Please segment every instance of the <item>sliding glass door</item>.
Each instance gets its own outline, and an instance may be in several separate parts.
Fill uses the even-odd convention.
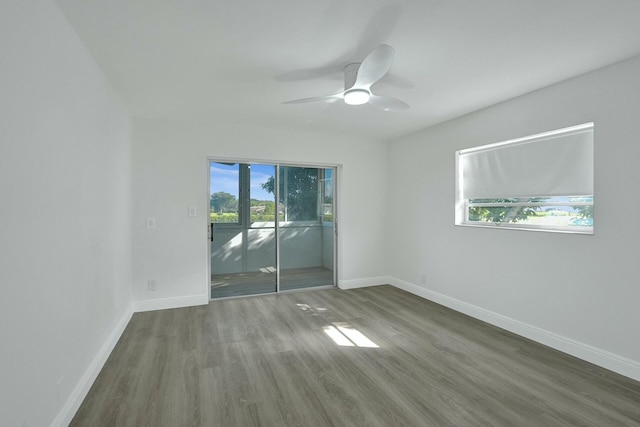
[[[211,288],[211,298],[219,298],[267,293],[319,286],[334,285],[334,168],[324,168],[261,164],[210,162],[210,188]]]
[[[287,290],[333,284],[333,204],[332,169],[288,166],[279,167],[280,202],[283,216],[279,219],[280,289]]]
[[[263,189],[265,183],[275,178],[276,166],[210,162],[210,199],[211,281],[211,297],[215,298],[277,292],[277,275],[275,223],[275,195]]]

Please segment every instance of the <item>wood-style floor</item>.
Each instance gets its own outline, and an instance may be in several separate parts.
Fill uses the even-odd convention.
[[[276,292],[276,273],[274,268],[273,271],[239,273],[221,274],[215,274],[211,276],[211,299],[270,293]],[[322,267],[311,267],[307,268],[282,269],[280,275],[280,291],[286,291],[321,286],[329,286],[333,285],[333,271]]]
[[[519,426],[640,426],[640,383],[519,337],[390,286],[379,286],[346,291],[336,289],[213,301],[207,306],[135,314],[71,424],[75,426]]]

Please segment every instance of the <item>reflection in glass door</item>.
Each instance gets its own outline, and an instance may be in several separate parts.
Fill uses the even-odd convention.
[[[335,284],[334,263],[334,168],[323,168],[254,164],[210,162],[211,248],[211,298],[218,298],[267,293],[319,286],[330,286]]]

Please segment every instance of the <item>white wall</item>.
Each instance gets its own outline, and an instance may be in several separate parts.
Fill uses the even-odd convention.
[[[389,241],[390,273],[400,286],[611,368],[640,380],[640,295],[638,257],[640,253],[640,199],[638,195],[640,147],[640,58],[635,58],[546,88],[401,139],[390,144],[390,206],[401,207],[407,220],[395,222]],[[588,122],[595,121],[595,236],[458,227],[454,226],[454,154],[456,150]],[[422,285],[420,278],[424,272],[428,281]]]
[[[0,210],[0,426],[43,426],[68,422],[88,385],[116,330],[125,324],[131,312],[131,130],[128,116],[116,99],[95,63],[58,9],[48,0],[2,0],[0,8]]]
[[[136,308],[140,310],[163,307],[204,303],[208,301],[207,214],[209,204],[207,156],[225,159],[279,161],[322,165],[339,164],[338,184],[339,188],[338,213],[340,222],[338,282],[345,285],[362,280],[374,281],[387,272],[384,254],[384,233],[379,229],[385,218],[387,174],[386,144],[344,137],[259,127],[255,125],[237,126],[213,119],[210,124],[144,119],[134,119],[134,184],[133,247],[134,257],[133,294]],[[145,220],[150,217],[156,218],[157,229],[147,229]],[[197,206],[198,217],[188,217],[188,206]],[[156,279],[157,291],[147,291],[147,282]]]

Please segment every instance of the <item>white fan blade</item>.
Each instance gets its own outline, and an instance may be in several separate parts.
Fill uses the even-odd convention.
[[[323,101],[328,102],[333,100],[342,99],[344,98],[344,92],[341,93],[330,95],[321,96],[294,100],[283,102],[283,104],[294,104],[307,103]]]
[[[379,96],[372,94],[370,96],[369,103],[385,111],[390,111],[394,112],[403,111],[409,108],[409,105],[402,101],[395,98],[384,96]]]
[[[390,68],[394,57],[394,49],[390,46],[383,44],[381,44],[372,51],[363,61],[358,70],[356,80],[352,88],[360,88],[367,89],[385,75]]]

